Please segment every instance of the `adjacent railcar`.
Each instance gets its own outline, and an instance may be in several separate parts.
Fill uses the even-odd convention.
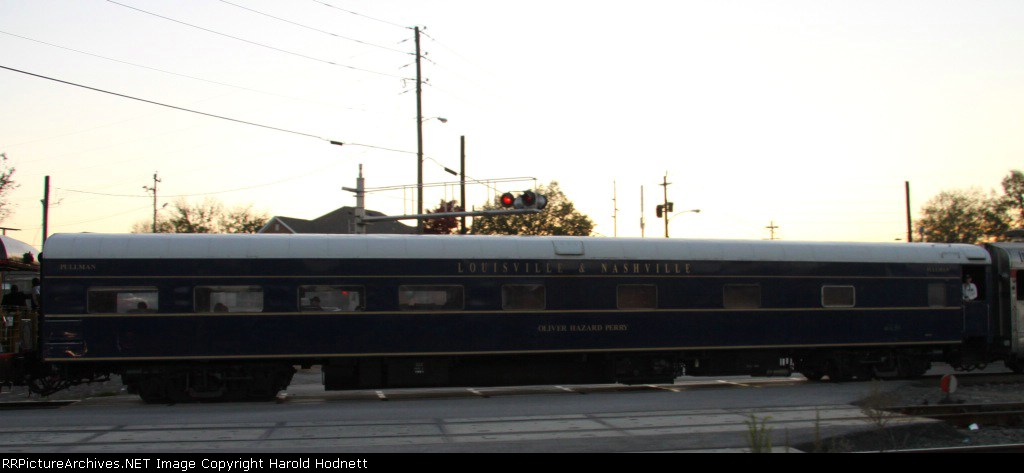
[[[991,294],[989,316],[987,325],[994,350],[1003,355],[1002,357],[1010,368],[1018,372],[1024,370],[1024,243],[995,243],[985,245],[992,258],[991,277],[993,289]],[[972,309],[976,303],[968,303],[968,310]]]
[[[40,330],[41,361],[63,376],[90,376],[106,372],[120,373],[128,387],[149,401],[270,397],[287,386],[295,365],[322,365],[326,389],[469,385],[608,382],[638,383],[669,382],[680,374],[787,373],[794,369],[813,379],[920,375],[935,359],[965,364],[1006,356],[991,327],[1001,324],[987,311],[998,284],[989,277],[990,255],[979,246],[938,244],[858,244],[525,237],[346,235],[121,235],[77,234],[50,236],[43,255],[43,317]],[[960,282],[969,273],[982,289],[982,301],[963,303]]]

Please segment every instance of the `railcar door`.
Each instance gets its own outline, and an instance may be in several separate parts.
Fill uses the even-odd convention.
[[[1024,268],[1015,268],[1010,271],[1010,307],[1012,332],[1012,351],[1020,358],[1024,353]],[[1024,253],[1020,253],[1021,257],[1024,257]]]

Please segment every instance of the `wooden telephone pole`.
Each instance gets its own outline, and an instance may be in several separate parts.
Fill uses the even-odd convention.
[[[153,218],[152,231],[154,234],[157,233],[157,213],[158,209],[157,204],[157,184],[162,181],[159,179],[157,173],[154,173],[153,178],[153,185],[151,188],[147,186],[142,187],[147,191],[151,191],[153,194]]]

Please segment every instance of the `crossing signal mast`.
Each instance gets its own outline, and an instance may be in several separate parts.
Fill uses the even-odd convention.
[[[540,213],[547,206],[547,197],[528,190],[516,197],[511,193],[504,193],[499,200],[503,209],[484,210],[467,212],[463,211],[457,212],[443,212],[424,214],[393,216],[366,216],[364,206],[365,186],[361,166],[356,188],[343,187],[343,190],[355,193],[357,197],[357,207],[355,211],[355,234],[366,234],[366,224],[375,222],[405,220],[415,219],[419,221],[427,219],[433,219],[453,217],[485,217],[501,215],[530,214]]]

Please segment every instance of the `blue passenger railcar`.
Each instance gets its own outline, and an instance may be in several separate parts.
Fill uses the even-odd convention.
[[[113,371],[148,400],[269,396],[288,385],[293,365],[323,365],[327,389],[409,386],[518,384],[546,382],[668,382],[685,370],[689,374],[802,372],[812,379],[921,374],[936,359],[963,359],[964,346],[991,347],[989,254],[979,246],[935,244],[859,244],[522,237],[351,235],[77,235],[51,236],[43,253],[42,359],[70,371]],[[981,301],[963,302],[961,284],[964,274],[973,274],[982,291]]]

